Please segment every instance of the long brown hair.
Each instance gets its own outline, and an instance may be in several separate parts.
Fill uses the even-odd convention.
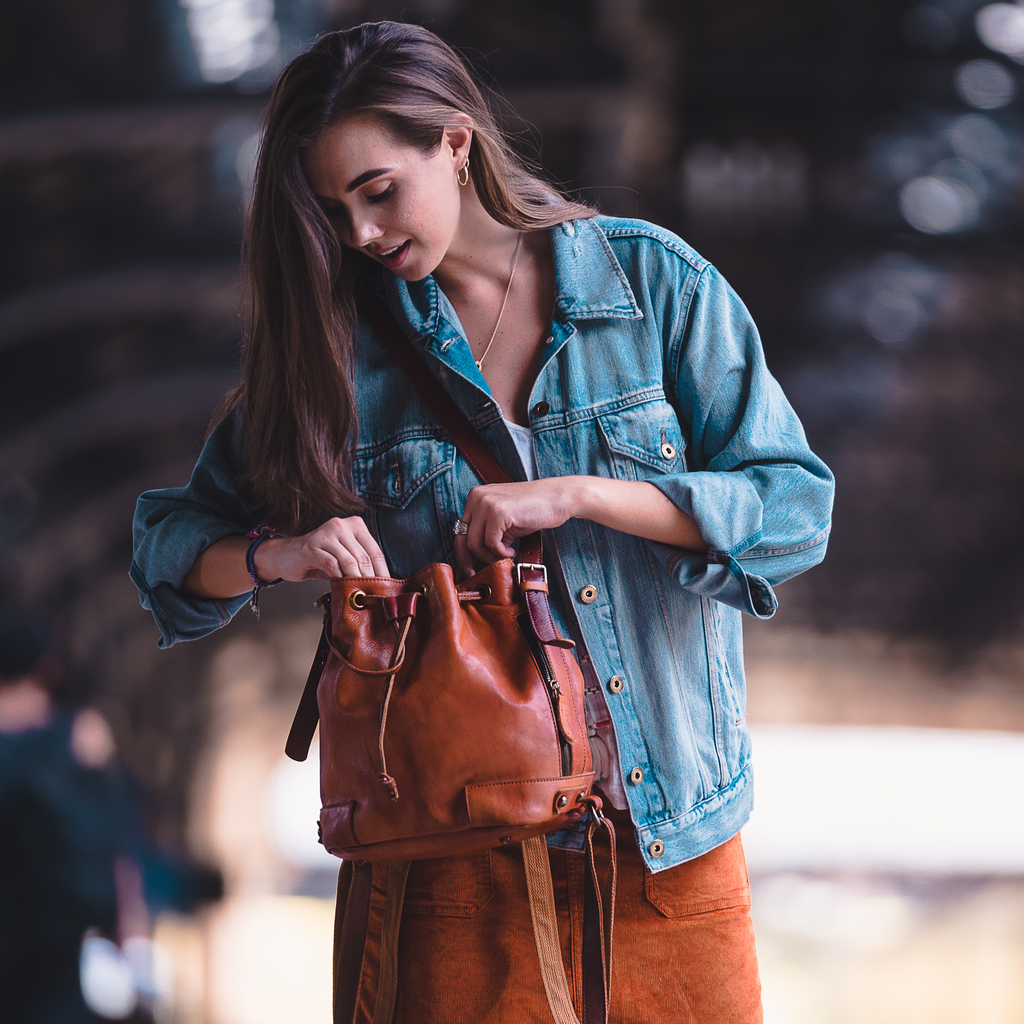
[[[249,325],[242,353],[242,381],[227,397],[220,416],[241,407],[248,444],[243,479],[268,521],[290,533],[310,530],[331,515],[356,513],[364,506],[351,487],[351,461],[358,430],[352,380],[357,324],[354,291],[354,252],[344,249],[305,179],[299,156],[326,128],[355,113],[373,115],[395,140],[434,154],[456,112],[470,116],[475,129],[469,159],[472,180],[484,209],[499,223],[525,231],[595,215],[595,209],[567,199],[513,150],[460,56],[434,33],[415,25],[381,21],[327,34],[284,68],[273,90],[266,115],[245,239],[249,281]]]

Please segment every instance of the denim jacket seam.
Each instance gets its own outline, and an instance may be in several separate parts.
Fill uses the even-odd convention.
[[[374,504],[379,504],[394,508],[403,508],[419,490],[431,480],[452,468],[455,460],[453,451],[452,456],[432,465],[411,482],[406,482],[400,493],[388,495],[374,490],[360,482],[358,489],[361,496],[366,500]]]
[[[789,555],[812,549],[823,543],[828,539],[831,528],[827,525],[818,530],[809,540],[793,545],[761,548],[754,546],[733,557],[740,558],[756,558]]]
[[[738,765],[736,770],[727,785],[718,788],[680,813],[667,818],[656,820],[638,827],[638,831],[642,832],[659,829],[692,816],[701,817],[701,808],[727,794],[736,787],[738,783],[745,780],[745,776],[750,768],[750,758]]]
[[[706,272],[711,265],[706,262],[698,272],[686,298],[686,305],[681,318],[678,332],[669,342],[666,349],[665,358],[668,380],[678,403],[679,400],[679,379],[684,352],[688,345],[693,325],[693,317],[696,297]],[[677,415],[682,416],[681,409],[676,407]]]
[[[709,261],[698,256],[686,247],[677,243],[671,236],[652,229],[654,225],[642,225],[634,221],[630,226],[623,226],[608,228],[601,226],[601,230],[607,238],[620,238],[641,237],[660,243],[663,247],[681,258],[693,271],[699,275],[710,265]]]
[[[426,426],[413,428],[391,435],[382,441],[363,448],[357,447],[353,454],[353,461],[363,461],[375,459],[390,449],[406,441],[423,440],[431,440],[451,444],[443,430]]]
[[[537,423],[531,425],[535,434],[567,426],[615,413],[651,402],[664,397],[664,389],[660,387],[653,387],[638,390],[618,398],[584,407],[578,407],[571,411],[558,414],[558,421],[545,424]]]
[[[730,549],[717,551],[716,553],[726,555],[731,558],[738,560],[741,554],[745,552],[759,541],[763,535],[763,529],[759,528],[743,540],[739,542]]]

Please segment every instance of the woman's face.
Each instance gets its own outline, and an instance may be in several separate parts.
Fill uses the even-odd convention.
[[[419,280],[433,272],[449,250],[459,225],[461,197],[456,175],[467,159],[472,132],[467,126],[446,129],[444,140],[435,154],[425,156],[419,149],[394,141],[374,118],[362,116],[349,119],[325,131],[303,154],[302,165],[311,188],[334,225],[341,242],[383,264],[404,280]]]

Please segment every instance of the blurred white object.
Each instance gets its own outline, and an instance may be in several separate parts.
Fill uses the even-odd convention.
[[[1006,105],[1015,98],[1017,90],[1016,81],[1009,71],[998,62],[985,59],[976,59],[964,63],[957,69],[954,82],[957,95],[968,105],[985,110],[997,109]]]
[[[276,765],[268,781],[266,802],[267,826],[271,840],[284,859],[292,866],[307,870],[339,870],[340,860],[330,855],[318,841],[317,824],[320,812],[319,761],[318,746],[314,743],[305,762],[296,762],[284,756]]]
[[[125,1019],[135,1010],[138,1000],[132,965],[116,944],[95,934],[87,934],[83,940],[80,961],[80,981],[83,997],[88,1007],[96,1014],[107,1019]]]
[[[806,940],[823,946],[866,953],[876,952],[896,946],[907,937],[918,922],[919,914],[911,900],[895,892],[876,891],[846,882],[786,873],[772,876],[754,886],[753,911],[756,927],[770,930],[777,935]]]
[[[979,168],[1000,171],[1005,170],[1009,157],[1009,147],[1007,138],[1000,126],[988,116],[981,114],[963,114],[949,124],[944,133],[959,157]]]
[[[136,991],[143,1001],[150,1004],[170,997],[173,987],[173,967],[167,952],[147,937],[137,936],[125,940],[123,947],[123,953],[131,967]]]
[[[1024,6],[1019,4],[995,3],[983,7],[975,16],[976,30],[981,41],[991,50],[1012,56],[1024,55]]]
[[[742,835],[751,871],[860,871],[974,875],[1024,873],[1024,734],[940,729],[803,725],[753,727],[756,809]]]
[[[948,178],[928,175],[911,179],[900,189],[899,204],[901,212],[910,225],[920,231],[931,234],[948,233],[966,229],[976,223],[980,207],[980,197],[963,182]]]
[[[273,0],[180,0],[187,13],[188,26],[202,74],[207,81],[217,83],[231,81],[274,60],[279,51],[280,39]]]

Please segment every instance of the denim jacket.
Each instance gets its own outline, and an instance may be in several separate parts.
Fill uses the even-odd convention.
[[[551,230],[555,273],[555,311],[528,406],[539,476],[585,474],[651,482],[694,519],[711,550],[699,555],[573,518],[545,536],[558,550],[574,611],[611,711],[631,813],[648,867],[656,872],[702,854],[734,836],[749,816],[753,797],[741,638],[741,613],[769,619],[778,607],[774,585],[818,563],[826,550],[833,491],[832,473],[809,449],[800,422],[765,364],[760,341],[747,310],[716,270],[672,233],[643,221],[602,217],[560,224]],[[396,577],[406,577],[430,562],[455,562],[452,529],[477,478],[364,322],[360,324],[356,372],[359,432],[353,470],[355,489],[370,505],[366,518]],[[242,444],[236,417],[213,430],[187,487],[148,492],[139,499],[131,575],[162,633],[161,646],[204,635],[225,624],[247,599],[207,600],[184,596],[178,588],[200,550],[226,535],[246,532],[256,521],[252,503],[235,483]],[[431,277],[409,283],[381,270],[381,290],[400,325],[514,479],[525,479],[513,440],[478,368],[454,309]],[[553,609],[566,636],[566,609],[553,600]]]

